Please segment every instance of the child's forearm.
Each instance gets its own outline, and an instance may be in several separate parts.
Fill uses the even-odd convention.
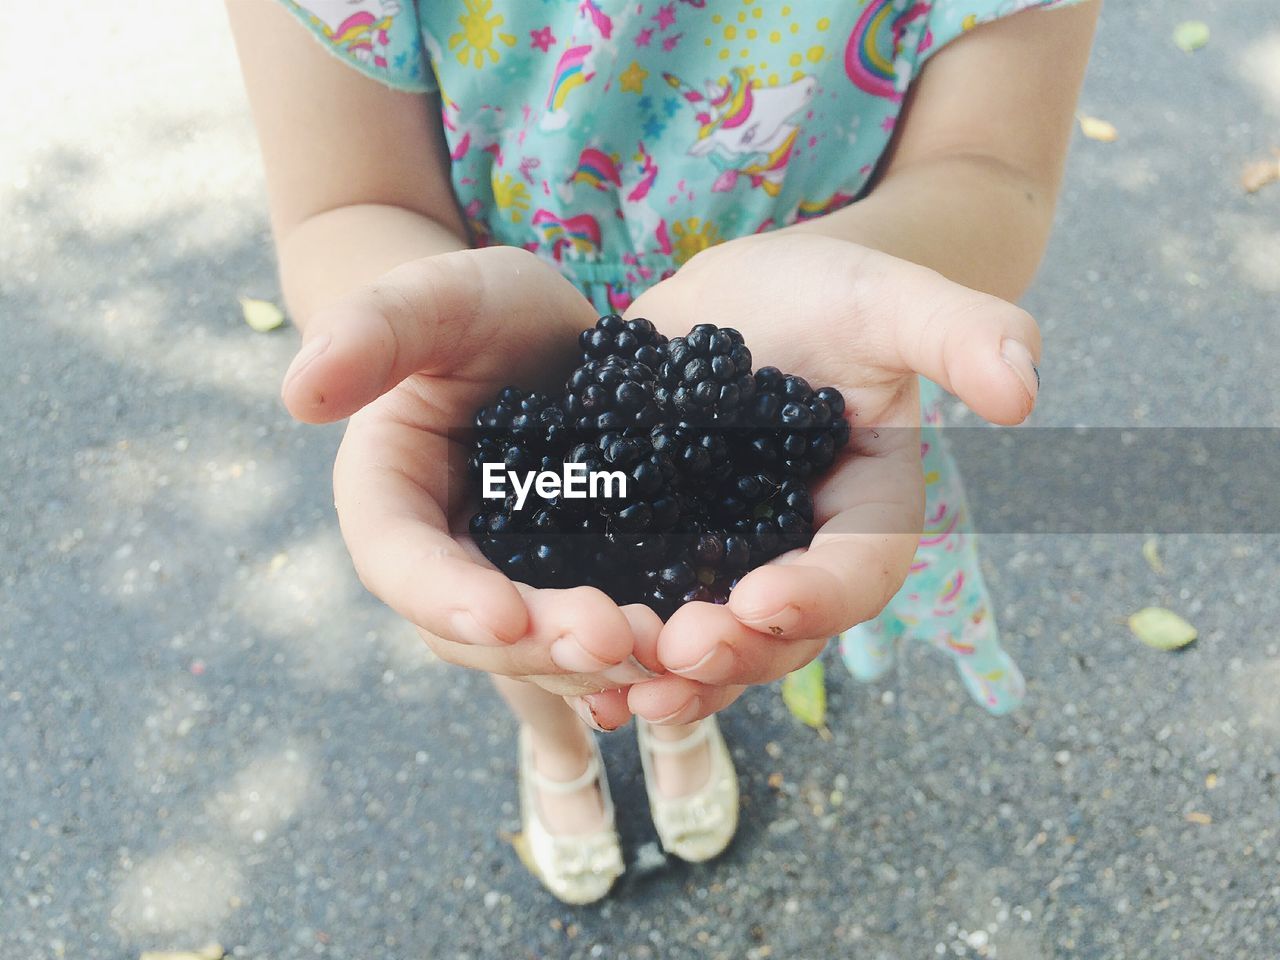
[[[296,326],[304,330],[309,318],[318,309],[371,282],[396,267],[413,260],[467,248],[469,242],[429,217],[401,207],[375,204],[360,204],[333,209],[306,219],[277,240],[277,248],[284,299]]]
[[[924,265],[963,285],[1014,301],[1028,288],[1044,250],[1052,223],[1055,191],[994,160],[977,156],[957,155],[923,161],[892,171],[866,198],[832,214],[787,228],[792,231],[817,233],[854,242]]]

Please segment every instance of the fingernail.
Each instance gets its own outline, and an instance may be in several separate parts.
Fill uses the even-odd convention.
[[[668,715],[649,722],[660,725],[689,723],[696,719],[701,710],[701,697],[694,696],[677,710]]]
[[[578,716],[590,727],[598,732],[608,732],[599,723],[596,718],[593,710],[588,702],[582,698],[566,698],[566,701]]]
[[[287,369],[283,381],[283,386],[287,387],[309,365],[318,357],[327,350],[331,343],[331,337],[328,333],[316,336],[304,344]]]
[[[620,686],[628,686],[655,678],[657,674],[643,666],[634,656],[629,656],[626,661],[602,671],[601,676],[605,679]]]
[[[506,646],[492,631],[483,627],[470,612],[460,611],[453,614],[450,620],[454,639],[462,643],[480,646]]]
[[[800,624],[801,616],[800,609],[792,605],[787,605],[773,615],[755,618],[738,617],[740,622],[754,629],[772,634],[774,636],[780,636],[795,629]]]
[[[1032,402],[1036,400],[1040,383],[1040,377],[1032,356],[1028,348],[1020,341],[1010,338],[1005,338],[1001,345],[1001,354],[1003,359],[1013,370],[1022,382]]]
[[[722,643],[716,643],[713,648],[695,663],[683,668],[671,667],[672,672],[684,676],[691,676],[698,673],[697,679],[703,682],[714,683],[726,679],[733,665],[733,655],[729,647]]]
[[[600,673],[614,666],[601,660],[589,653],[575,640],[569,637],[561,637],[553,642],[550,648],[550,657],[555,664],[564,670],[576,673]]]

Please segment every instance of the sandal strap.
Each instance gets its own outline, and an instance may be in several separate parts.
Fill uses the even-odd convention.
[[[660,739],[654,736],[646,723],[641,726],[645,736],[645,748],[654,754],[672,755],[688,752],[705,742],[710,735],[713,728],[714,718],[708,717],[698,724],[692,732],[677,740],[668,740]]]
[[[566,795],[580,791],[596,783],[600,776],[601,767],[598,749],[593,743],[593,749],[584,772],[572,780],[560,781],[549,778],[536,769],[534,763],[530,762],[527,772],[539,790],[546,793],[556,795]]]

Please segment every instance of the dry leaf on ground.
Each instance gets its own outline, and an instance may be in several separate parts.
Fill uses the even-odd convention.
[[[1255,193],[1270,183],[1280,181],[1280,150],[1272,148],[1276,159],[1253,161],[1246,165],[1241,175],[1241,183],[1246,192]]]
[[[1118,137],[1118,132],[1115,126],[1106,120],[1086,115],[1079,115],[1078,120],[1082,132],[1087,138],[1101,142],[1114,142]]]
[[[1155,574],[1162,575],[1165,571],[1165,567],[1159,551],[1159,546],[1158,542],[1154,537],[1145,541],[1142,547],[1142,552],[1143,556]]]
[[[1156,649],[1167,651],[1179,649],[1189,644],[1197,638],[1198,633],[1195,627],[1178,615],[1166,609],[1157,607],[1147,607],[1133,614],[1128,620],[1128,625],[1133,633],[1145,644]]]
[[[141,954],[139,960],[222,960],[226,955],[224,950],[219,944],[210,944],[195,951],[146,951]]]
[[[239,300],[245,322],[256,332],[268,332],[281,326],[284,322],[284,314],[276,305],[268,301],[244,297],[240,297]]]

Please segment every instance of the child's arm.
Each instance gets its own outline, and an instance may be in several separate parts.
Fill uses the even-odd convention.
[[[452,191],[437,100],[431,95],[397,92],[362,76],[325,51],[279,4],[265,0],[228,0],[228,9],[264,158],[272,224],[287,304],[304,340],[282,388],[291,413],[311,423],[351,418],[335,465],[334,500],[353,562],[368,589],[421,629],[426,640],[442,659],[491,672],[526,677],[563,692],[611,688],[645,674],[623,663],[647,637],[650,655],[657,630],[641,611],[621,611],[599,591],[521,591],[452,534],[466,522],[448,496],[459,451],[450,430],[463,426],[503,384],[542,376],[573,352],[578,331],[595,320],[591,306],[567,281],[525,251],[509,248],[467,249],[466,230]],[[559,659],[550,647],[555,639],[577,635],[606,676],[584,675],[585,656]]]
[[[1101,3],[1094,2],[1056,10],[1031,10],[983,26],[945,46],[927,63],[911,91],[892,149],[868,197],[828,216],[790,227],[787,232],[817,233],[858,243],[929,267],[964,285],[1015,301],[1031,282],[1049,235],[1075,108]]]
[[[470,246],[452,190],[436,95],[400,92],[362,76],[328,52],[276,0],[227,0],[227,8],[263,157],[271,219],[285,298],[293,320],[305,332],[313,312],[405,262]]]
[[[814,498],[822,527],[809,551],[748,574],[723,608],[693,603],[675,614],[660,637],[658,657],[667,667],[698,666],[632,688],[628,706],[643,717],[665,716],[695,695],[709,714],[739,695],[742,684],[772,680],[810,660],[831,634],[875,615],[904,580],[921,527],[923,498],[918,443],[917,373],[938,382],[986,418],[999,423],[1020,423],[1036,401],[1040,340],[1034,321],[1021,310],[973,290],[1013,301],[1029,285],[1047,240],[1074,110],[1099,6],[1090,3],[1062,10],[1025,12],[981,27],[938,52],[915,83],[879,181],[865,199],[827,216],[769,234],[735,240],[698,255],[677,274],[638,299],[632,310],[665,317],[675,326],[697,321],[709,301],[731,314],[767,363],[795,352],[787,367],[841,386],[860,423],[882,428],[854,440],[860,456],[821,484]],[[794,318],[785,337],[774,337],[779,316]]]

